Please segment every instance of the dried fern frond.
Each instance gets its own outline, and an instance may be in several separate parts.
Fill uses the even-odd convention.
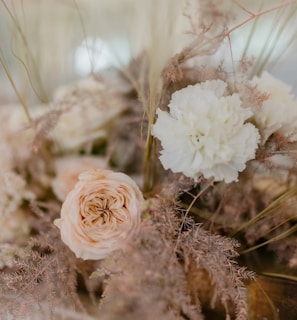
[[[0,307],[0,315],[10,314],[16,319],[22,319],[37,314],[42,315],[44,319],[55,319],[54,315],[57,308],[67,310],[76,309],[85,314],[89,314],[78,292],[78,273],[82,270],[79,266],[80,261],[77,260],[73,254],[60,240],[58,230],[50,224],[47,229],[47,234],[43,233],[31,239],[24,253],[14,261],[13,266],[5,272],[0,273],[1,292]],[[47,223],[45,218],[42,223]]]
[[[103,263],[104,268],[99,274],[106,273],[106,269],[108,270],[107,274],[106,287],[103,298],[100,304],[100,313],[103,319],[143,319],[189,319],[198,320],[203,318],[198,305],[195,306],[190,303],[190,298],[187,291],[185,275],[182,268],[174,254],[172,244],[158,228],[149,219],[143,223],[140,236],[126,249],[124,253],[110,258]]]
[[[106,287],[100,306],[103,315],[108,319],[138,319],[141,314],[144,319],[153,319],[157,318],[168,319],[202,319],[208,303],[205,299],[205,292],[202,283],[203,279],[207,278],[203,272],[207,274],[209,281],[208,286],[212,286],[213,289],[209,298],[213,302],[209,308],[218,307],[217,300],[224,306],[227,318],[232,314],[236,314],[236,319],[247,319],[247,293],[244,283],[245,279],[253,279],[254,274],[236,264],[237,251],[238,243],[234,240],[211,234],[203,229],[201,225],[197,225],[189,218],[182,218],[171,201],[160,198],[152,198],[148,200],[147,215],[143,222],[140,234],[124,251],[107,259],[93,275],[105,279]]]

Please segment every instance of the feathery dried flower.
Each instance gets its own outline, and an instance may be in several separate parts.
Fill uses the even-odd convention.
[[[67,196],[61,210],[61,217],[54,222],[60,229],[62,239],[77,256],[86,259],[103,259],[113,251],[123,247],[124,243],[134,236],[138,229],[140,221],[140,209],[143,199],[143,195],[134,181],[128,176],[122,173],[105,170],[95,169],[97,170],[87,171],[80,174],[79,181],[71,192]]]
[[[18,246],[18,245],[10,243],[1,243],[0,241],[0,270],[4,268],[5,267],[9,267],[9,268],[13,267],[13,266],[15,262],[15,258],[16,256],[20,257],[24,256],[25,252],[25,249]]]
[[[24,199],[31,200],[35,197],[33,193],[27,189],[26,183],[24,179],[19,175],[11,171],[0,175],[0,190],[1,194],[0,201],[0,242],[10,241],[17,238],[21,236],[27,235],[29,231],[29,227],[26,215],[24,211],[20,207]]]
[[[263,102],[261,107],[254,107],[254,117],[256,125],[260,132],[262,139],[263,144],[273,133],[277,132],[282,134],[292,141],[296,141],[297,137],[296,135],[297,129],[297,100],[291,92],[292,88],[288,85],[274,77],[269,72],[263,72],[260,77],[254,77],[250,82],[251,85],[256,86],[258,90],[269,95],[267,99]]]
[[[215,181],[224,181],[228,183],[238,180],[238,172],[245,170],[246,162],[254,158],[259,139],[258,129],[252,123],[245,123],[253,114],[250,108],[242,108],[239,94],[225,95],[227,84],[221,80],[213,80],[198,84],[189,86],[174,93],[169,104],[170,113],[157,109],[158,118],[152,128],[152,135],[160,140],[163,148],[160,159],[165,169],[170,169],[174,172],[181,172],[187,176],[196,179],[202,174],[206,178],[213,177]]]

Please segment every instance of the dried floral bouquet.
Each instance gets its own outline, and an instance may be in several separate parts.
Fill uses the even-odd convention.
[[[20,101],[18,106],[4,105],[0,108],[1,189],[0,206],[0,319],[265,319],[281,319],[285,311],[277,309],[259,282],[259,275],[270,272],[270,277],[289,278],[296,282],[297,251],[296,232],[296,186],[297,98],[293,95],[291,87],[268,72],[265,67],[269,56],[262,53],[256,58],[248,57],[246,49],[238,63],[232,57],[232,33],[250,22],[257,28],[258,19],[273,12],[291,19],[297,11],[296,1],[285,1],[261,8],[255,14],[237,1],[198,1],[162,2],[147,1],[156,15],[146,39],[148,45],[125,66],[92,74],[70,85],[58,87],[49,102],[36,106],[28,106],[19,92],[2,55],[0,63]],[[267,310],[262,311],[253,304],[252,286],[255,282],[270,306]],[[222,44],[229,45],[232,65],[227,65],[221,50]],[[22,31],[9,5],[1,1],[22,36]],[[185,19],[188,32],[181,35],[175,31],[181,29],[176,17]],[[295,307],[286,314],[286,319],[293,319],[297,312]],[[246,18],[236,22],[238,12],[246,14]],[[162,14],[177,11],[164,21]]]

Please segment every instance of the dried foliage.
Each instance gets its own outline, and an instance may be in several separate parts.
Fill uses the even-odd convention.
[[[124,252],[106,260],[93,276],[98,277],[106,277],[106,289],[100,307],[106,319],[137,319],[141,316],[145,319],[204,319],[202,310],[215,307],[217,298],[225,308],[226,318],[230,317],[230,313],[236,314],[236,319],[246,319],[247,306],[246,291],[243,280],[253,278],[253,273],[248,272],[243,268],[238,267],[234,259],[238,254],[236,250],[238,243],[234,240],[211,234],[193,222],[191,218],[182,217],[178,214],[179,210],[162,198],[155,198],[149,200],[140,235]],[[209,290],[203,287],[201,283],[205,282],[205,273],[208,274],[209,280],[208,287],[213,287],[211,306],[207,306],[206,299]]]
[[[1,290],[0,295],[0,316],[4,318],[22,319],[33,317],[37,314],[44,319],[57,319],[57,312],[63,319],[63,313],[72,312],[75,316],[76,310],[87,314],[87,310],[82,301],[83,293],[81,297],[79,293],[80,280],[88,290],[88,294],[93,297],[95,286],[88,285],[89,265],[82,265],[82,262],[77,260],[73,253],[67,248],[61,240],[57,228],[53,226],[49,215],[43,215],[34,225],[39,234],[30,240],[25,248],[16,250],[14,254],[15,259],[10,261],[8,268],[4,268],[0,275]]]

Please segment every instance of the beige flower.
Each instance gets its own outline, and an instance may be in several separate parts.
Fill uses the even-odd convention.
[[[10,105],[4,105],[0,106],[0,121],[1,125],[0,136],[0,150],[1,158],[0,162],[2,171],[3,171],[3,164],[7,169],[12,168],[17,164],[23,163],[32,157],[32,143],[36,135],[35,127],[29,122],[21,105],[16,105],[12,104]],[[37,121],[38,118],[43,115],[47,107],[46,105],[37,105],[30,108],[29,113],[32,119]],[[5,165],[9,162],[9,166]]]
[[[260,78],[255,76],[250,82],[252,85],[256,85],[258,90],[264,93],[268,94],[268,99],[263,102],[261,108],[254,107],[254,117],[255,123],[260,132],[262,139],[262,143],[265,143],[268,138],[274,133],[277,132],[282,134],[288,138],[292,142],[297,140],[296,132],[297,130],[297,100],[292,91],[292,87],[271,75],[267,72],[263,72]]]
[[[34,135],[33,131],[25,128],[29,123],[21,106],[19,105],[4,105],[0,107],[0,114],[1,130],[0,134],[1,154],[1,169],[3,169],[3,162],[10,163],[10,165],[4,167],[8,169],[12,167],[19,160],[24,161],[28,159],[31,155],[30,144],[32,140]]]
[[[52,187],[53,191],[57,198],[63,202],[66,198],[67,194],[73,189],[75,185],[78,181],[79,174],[84,171],[94,169],[106,169],[107,167],[106,161],[103,157],[81,156],[67,156],[59,158],[55,161],[55,168],[56,176],[52,182]]]
[[[77,82],[58,89],[53,98],[53,103],[57,110],[64,110],[58,122],[52,133],[54,139],[58,150],[78,150],[87,143],[106,138],[111,127],[111,123],[123,110],[123,105],[117,94],[111,85],[104,81],[90,76]]]
[[[142,194],[135,182],[129,177],[122,173],[118,173],[107,170],[97,170],[83,172],[79,177],[79,181],[71,192],[67,196],[61,210],[61,217],[54,222],[60,229],[62,239],[77,256],[83,259],[103,259],[116,249],[122,248],[125,242],[135,235],[138,230],[140,219],[140,207],[143,200]]]

